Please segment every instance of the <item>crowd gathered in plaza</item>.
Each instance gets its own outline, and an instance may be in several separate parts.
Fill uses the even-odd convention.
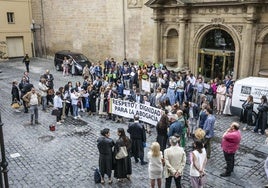
[[[169,188],[173,178],[177,187],[181,187],[181,180],[186,162],[185,146],[188,138],[193,139],[193,149],[191,153],[190,178],[192,187],[204,187],[206,174],[205,169],[207,160],[211,157],[211,141],[214,136],[214,129],[216,118],[223,115],[232,115],[230,109],[234,83],[231,75],[226,75],[224,80],[214,79],[208,80],[202,75],[195,76],[189,69],[181,72],[170,71],[163,64],[129,63],[126,58],[120,63],[111,58],[107,58],[104,62],[99,62],[83,68],[83,82],[78,81],[74,83],[70,81],[56,89],[54,85],[54,77],[48,69],[40,78],[38,85],[34,86],[30,81],[29,71],[30,58],[25,56],[24,60],[26,68],[20,83],[13,81],[12,86],[12,105],[23,103],[24,113],[30,112],[30,125],[39,124],[38,115],[38,108],[39,104],[45,113],[51,106],[52,114],[56,116],[56,124],[61,125],[66,117],[71,116],[75,119],[81,118],[80,113],[91,115],[96,115],[107,120],[121,122],[125,119],[110,112],[110,99],[119,99],[148,105],[163,110],[160,120],[155,127],[139,121],[139,115],[135,115],[129,121],[128,129],[118,128],[118,139],[115,141],[110,138],[109,128],[105,128],[101,131],[101,135],[96,142],[99,152],[99,167],[101,178],[101,183],[105,183],[105,173],[108,177],[108,183],[112,183],[112,170],[114,170],[114,177],[120,181],[131,180],[132,168],[130,157],[134,157],[136,163],[143,165],[148,165],[148,174],[151,187],[155,187],[155,183],[160,188],[162,178],[165,177],[165,187]],[[224,177],[230,176],[233,171],[235,162],[235,154],[239,147],[241,136],[239,123],[233,122],[223,135],[221,144],[226,162],[226,171],[220,175]],[[268,106],[266,96],[262,96],[258,109],[259,113],[253,131],[260,134],[265,134]],[[242,106],[240,121],[244,124],[243,131],[248,130],[253,125],[252,114],[254,103],[254,98],[250,95]],[[152,128],[156,129],[157,135],[147,155],[148,163],[144,159],[144,148],[146,144],[146,135],[151,133]],[[74,74],[71,60],[65,58],[63,62],[63,72],[62,76],[67,77]],[[150,81],[150,92],[142,90],[142,80]],[[129,90],[128,95],[123,91]]]

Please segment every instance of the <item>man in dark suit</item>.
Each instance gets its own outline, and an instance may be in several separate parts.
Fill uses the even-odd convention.
[[[141,163],[141,165],[145,165],[148,163],[144,161],[144,146],[146,142],[146,134],[144,126],[140,123],[139,122],[139,117],[140,116],[136,115],[134,117],[134,123],[130,124],[127,131],[130,135],[130,136],[132,143],[132,155],[134,156],[136,164],[137,163],[140,161],[137,159],[140,159]]]
[[[186,101],[191,102],[192,100],[193,93],[194,89],[192,84],[191,83],[189,79],[186,81],[185,91]]]

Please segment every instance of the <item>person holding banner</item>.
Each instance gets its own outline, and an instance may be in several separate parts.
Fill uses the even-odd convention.
[[[127,131],[130,135],[130,136],[132,143],[132,156],[134,156],[136,164],[137,163],[138,163],[140,158],[141,164],[141,165],[145,165],[149,163],[147,162],[145,162],[144,159],[144,147],[146,143],[146,134],[144,126],[140,123],[139,122],[139,117],[140,116],[136,115],[134,117],[134,123],[130,124]]]

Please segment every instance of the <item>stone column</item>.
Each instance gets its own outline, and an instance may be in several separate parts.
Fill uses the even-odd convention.
[[[153,63],[159,63],[159,59],[160,47],[160,19],[154,19],[154,28],[153,43]]]
[[[253,25],[256,20],[255,11],[256,11],[255,8],[256,7],[251,6],[247,7],[247,8],[246,27],[243,39],[242,58],[239,64],[240,64],[240,73],[239,77],[241,78],[246,77],[252,74],[253,64],[253,60],[252,55],[253,53],[251,49],[253,44],[252,44],[253,32]]]
[[[185,21],[184,19],[180,19],[179,24],[179,38],[178,43],[179,41],[178,48],[178,62],[177,66],[178,68],[182,68],[184,66],[184,62],[185,54],[184,55],[185,47]]]

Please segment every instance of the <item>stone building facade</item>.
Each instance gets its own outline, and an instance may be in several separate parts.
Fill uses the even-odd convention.
[[[188,67],[196,74],[200,73],[209,78],[217,77],[222,78],[227,74],[232,74],[234,78],[240,78],[252,75],[257,76],[266,76],[268,69],[268,2],[261,0],[140,0],[78,0],[74,1],[68,0],[45,0],[32,0],[33,19],[44,28],[39,31],[43,33],[39,38],[48,56],[52,56],[56,51],[65,49],[82,52],[92,60],[103,60],[107,57],[113,57],[120,62],[125,57],[132,61],[138,61],[142,60],[149,63],[161,62],[171,69],[180,70]]]
[[[31,28],[32,19],[31,8],[31,0],[0,0],[0,58],[17,57],[25,56],[25,52],[32,56],[33,48],[33,42]]]
[[[107,57],[113,57],[120,62],[126,57],[130,60],[136,60],[151,61],[152,57],[152,50],[153,21],[151,18],[153,10],[144,5],[144,0],[59,0],[32,0],[33,19],[37,23],[44,26],[44,31],[40,30],[45,36],[39,35],[40,42],[45,40],[41,46],[45,46],[47,55],[52,57],[55,52],[59,50],[69,50],[77,52],[81,52],[87,56],[91,61],[103,60]]]

